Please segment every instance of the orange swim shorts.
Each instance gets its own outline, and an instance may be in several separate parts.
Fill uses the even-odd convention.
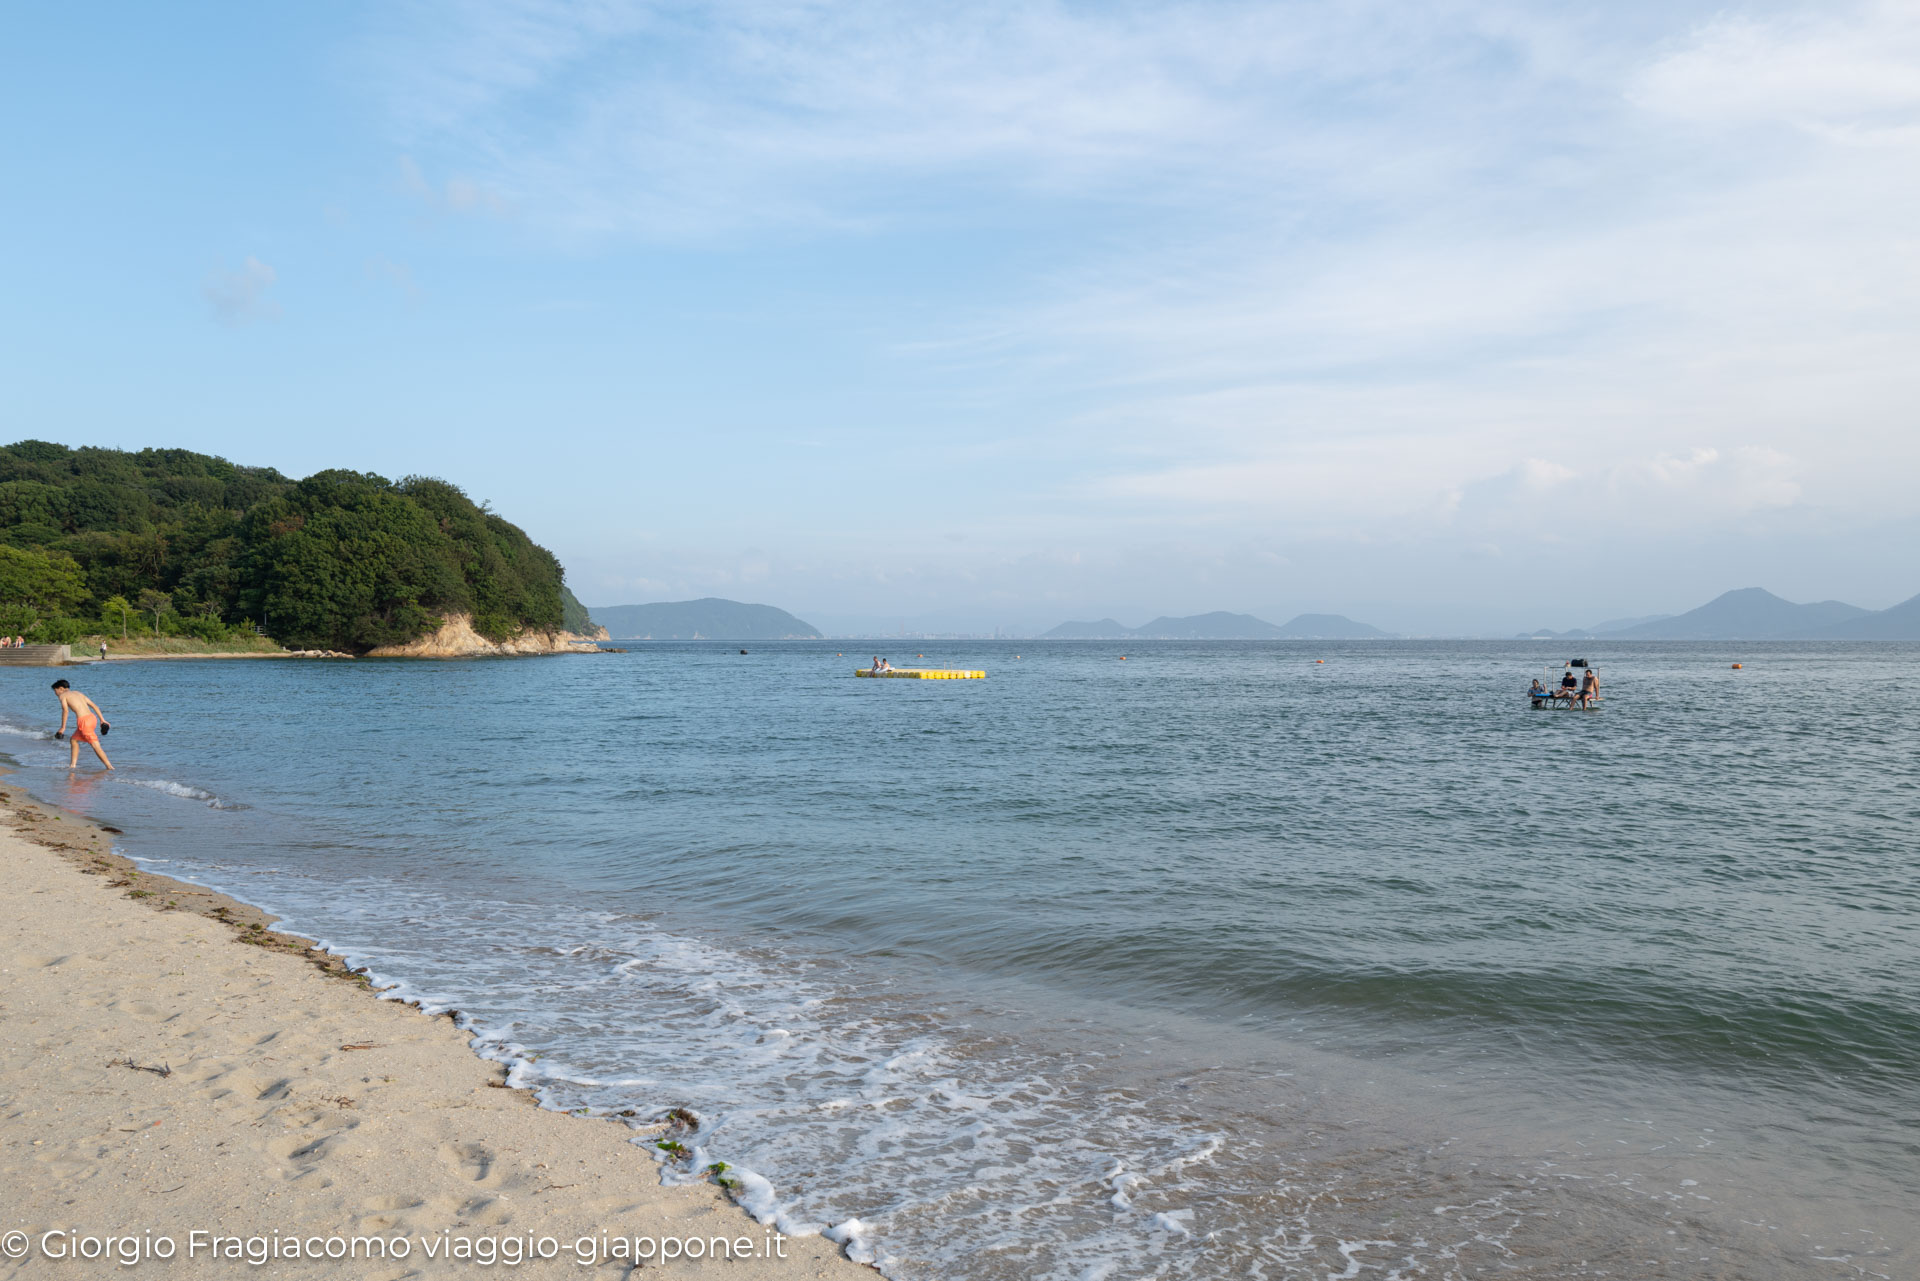
[[[97,718],[90,714],[81,714],[76,717],[76,724],[73,733],[73,741],[98,744],[99,740],[97,732]]]

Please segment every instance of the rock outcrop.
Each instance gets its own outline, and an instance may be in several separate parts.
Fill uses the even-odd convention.
[[[469,615],[455,614],[447,617],[442,626],[433,633],[402,645],[380,646],[368,652],[367,657],[441,658],[534,655],[576,652],[598,652],[592,639],[557,629],[550,631],[529,630],[503,641],[493,641],[475,631]]]

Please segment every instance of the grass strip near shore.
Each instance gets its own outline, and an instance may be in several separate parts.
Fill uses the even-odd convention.
[[[141,635],[135,634],[123,638],[118,635],[90,635],[73,642],[71,648],[76,657],[97,655],[103,641],[111,658],[234,656],[276,656],[290,653],[284,647],[267,637],[255,635],[227,641],[207,641],[194,637]]]
[[[474,1274],[478,1250],[522,1249],[508,1240],[564,1243],[557,1258],[514,1266],[516,1275],[626,1276],[619,1260],[581,1267],[578,1243],[682,1242],[753,1244],[747,1257],[642,1261],[687,1277],[751,1281],[874,1276],[819,1237],[776,1239],[710,1185],[660,1186],[655,1162],[632,1140],[662,1138],[677,1119],[663,1110],[658,1131],[638,1134],[623,1121],[546,1112],[473,1052],[451,1020],[375,996],[338,958],[272,928],[273,917],[212,890],[144,872],[110,848],[116,832],[40,804],[0,779],[0,845],[13,907],[0,935],[0,1185],[8,1190],[0,1231],[27,1233],[29,1254],[0,1256],[0,1278],[98,1274],[107,1263],[42,1258],[47,1233],[167,1239],[181,1256],[149,1264],[173,1276],[340,1276],[386,1279]],[[277,1256],[264,1271],[242,1259],[184,1255],[192,1231],[251,1241],[407,1240],[409,1257],[357,1262]]]

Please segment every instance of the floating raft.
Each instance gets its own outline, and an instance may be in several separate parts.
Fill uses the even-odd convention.
[[[984,679],[987,674],[982,670],[944,669],[916,669],[909,668],[878,671],[870,669],[856,669],[855,675],[864,678],[891,678],[939,680]]]

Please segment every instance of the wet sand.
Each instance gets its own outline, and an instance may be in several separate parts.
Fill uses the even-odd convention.
[[[695,1278],[874,1277],[820,1237],[776,1239],[712,1184],[660,1187],[655,1161],[634,1141],[672,1137],[670,1122],[637,1133],[622,1119],[569,1116],[540,1109],[528,1093],[504,1086],[502,1069],[475,1056],[451,1020],[377,998],[335,958],[271,930],[272,919],[223,895],[142,872],[110,851],[112,833],[37,804],[0,780],[0,852],[11,910],[0,937],[0,1235],[0,1277],[103,1275],[107,1261],[42,1256],[85,1249],[78,1237],[140,1237],[142,1251],[169,1242],[176,1257],[138,1265],[165,1275],[417,1277],[472,1273],[479,1252],[538,1254],[550,1237],[560,1255],[508,1269],[520,1275],[627,1276],[633,1253],[653,1252],[640,1266]],[[209,1255],[206,1237],[249,1239],[279,1256],[262,1266]],[[359,1249],[358,1262],[284,1257],[291,1237],[297,1249]],[[718,1237],[746,1258],[660,1260],[664,1251],[711,1252]],[[379,1259],[373,1239],[407,1242],[406,1257]],[[579,1264],[581,1238],[593,1238],[591,1268]]]

